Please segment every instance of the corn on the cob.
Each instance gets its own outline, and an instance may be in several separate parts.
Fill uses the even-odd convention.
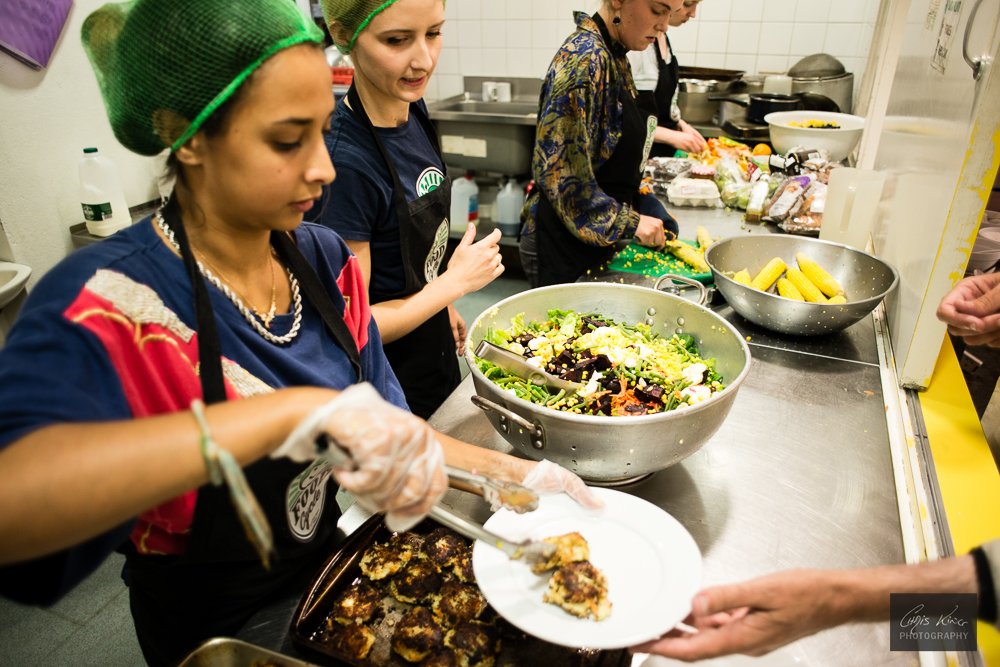
[[[735,273],[732,277],[735,282],[745,285],[750,286],[752,281],[751,277],[747,269],[743,269]]]
[[[676,240],[667,242],[666,247],[674,256],[691,266],[697,271],[703,273],[710,272],[710,268],[706,263],[701,253],[697,250],[685,243]]]
[[[835,295],[828,300],[828,304],[843,304],[848,303],[844,295]]]
[[[809,279],[801,270],[793,267],[788,267],[786,276],[799,291],[807,302],[826,303],[827,299],[822,293]]]
[[[698,248],[703,254],[714,242],[714,240],[706,228],[702,226],[698,226],[696,230],[696,239],[698,243]]]
[[[799,268],[820,291],[827,296],[831,297],[844,294],[844,290],[838,282],[825,270],[816,262],[800,252],[795,255]]]
[[[790,280],[785,278],[779,278],[777,282],[777,290],[779,295],[786,298],[798,301],[804,301],[804,297]]]
[[[750,285],[754,288],[763,291],[767,291],[781,275],[787,267],[784,261],[778,257],[774,257],[753,279]]]

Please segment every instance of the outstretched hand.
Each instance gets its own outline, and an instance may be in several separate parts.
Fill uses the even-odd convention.
[[[632,647],[633,652],[649,653],[687,661],[693,661],[736,653],[760,656],[802,637],[836,625],[846,620],[836,599],[836,586],[828,585],[826,572],[814,570],[793,570],[765,576],[742,583],[705,589],[696,595],[692,604],[693,610],[688,622],[698,628],[699,633],[682,635],[675,630],[660,639]]]
[[[948,325],[949,333],[963,337],[968,345],[987,345],[1000,348],[1000,273],[988,273],[969,277],[959,282],[942,300],[937,309],[937,317]]]

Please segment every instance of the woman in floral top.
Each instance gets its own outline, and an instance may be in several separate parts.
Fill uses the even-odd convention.
[[[577,28],[555,55],[543,85],[533,161],[533,175],[536,185],[522,212],[525,223],[520,245],[522,261],[532,286],[576,281],[584,272],[610,259],[618,242],[627,243],[633,239],[647,247],[662,247],[669,236],[676,236],[678,226],[654,196],[643,197],[638,193],[643,166],[649,153],[657,120],[641,111],[635,102],[636,92],[625,54],[630,50],[645,50],[667,26],[671,13],[681,8],[683,0],[605,0],[595,15],[575,14]]]

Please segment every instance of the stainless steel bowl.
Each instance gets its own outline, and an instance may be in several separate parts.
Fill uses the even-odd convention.
[[[707,308],[677,296],[645,287],[605,283],[576,283],[532,289],[505,299],[481,314],[470,327],[465,352],[477,394],[472,401],[484,410],[494,427],[511,445],[530,458],[552,460],[590,481],[608,484],[624,482],[673,465],[698,450],[714,434],[726,416],[750,367],[750,352],[745,340],[733,326]],[[540,406],[511,395],[484,377],[476,364],[474,350],[490,327],[508,328],[513,317],[523,312],[526,321],[546,319],[548,310],[554,308],[598,313],[626,322],[648,322],[661,336],[683,331],[695,337],[703,357],[714,359],[727,387],[701,404],[669,412],[633,417],[609,417],[571,414]]]
[[[839,331],[859,321],[868,314],[896,287],[898,280],[895,269],[879,259],[849,246],[807,237],[778,234],[758,234],[728,238],[713,244],[706,252],[705,258],[712,271],[716,287],[733,309],[744,318],[764,328],[781,333],[797,335],[820,335]],[[790,266],[796,266],[795,255],[801,251],[824,267],[844,288],[848,302],[842,306],[793,301],[769,292],[763,292],[732,280],[729,276],[745,268],[753,275],[775,257],[780,257]]]

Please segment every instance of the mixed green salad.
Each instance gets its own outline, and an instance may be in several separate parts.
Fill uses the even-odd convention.
[[[489,327],[485,340],[526,358],[528,363],[565,380],[583,383],[583,389],[576,391],[557,390],[533,384],[483,359],[477,359],[477,365],[486,377],[503,389],[523,399],[558,410],[586,415],[631,416],[664,412],[700,403],[724,388],[723,379],[715,368],[715,360],[701,358],[694,337],[681,333],[666,338],[652,332],[647,324],[624,324],[597,314],[554,309],[548,311],[548,320],[525,322],[523,313],[514,317],[508,329]]]

